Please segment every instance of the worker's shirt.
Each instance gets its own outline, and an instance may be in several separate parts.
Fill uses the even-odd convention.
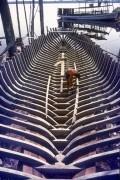
[[[78,71],[74,69],[69,68],[66,72],[68,74],[72,77],[78,73]]]

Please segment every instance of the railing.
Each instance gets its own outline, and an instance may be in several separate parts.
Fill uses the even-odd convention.
[[[48,111],[48,101],[49,89],[51,77],[51,75],[49,75],[47,87],[46,94],[46,108],[45,109],[46,117],[47,119]]]
[[[75,105],[73,115],[72,123],[74,123],[76,121],[76,117],[78,105],[79,91],[79,82],[77,77],[76,82],[77,87],[76,90],[76,94]],[[76,71],[76,64],[74,62],[74,67]]]

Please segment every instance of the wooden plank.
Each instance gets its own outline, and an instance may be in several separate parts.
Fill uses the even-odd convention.
[[[45,109],[46,117],[47,119],[48,111],[48,101],[49,89],[51,77],[51,74],[48,79],[48,81],[46,93],[46,108]]]
[[[65,62],[64,63],[65,53],[62,53],[61,56],[62,59],[61,64],[61,76],[64,76],[64,70],[65,72],[64,68]],[[63,92],[63,77],[61,77],[61,83],[60,88],[60,92]]]
[[[76,90],[76,97],[74,110],[73,115],[72,123],[74,123],[76,121],[76,117],[78,105],[79,91],[79,82],[77,77],[76,82],[77,87]],[[74,67],[76,71],[77,70],[76,65],[76,63],[74,63]]]

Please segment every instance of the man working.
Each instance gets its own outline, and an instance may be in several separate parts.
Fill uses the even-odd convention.
[[[73,86],[73,78],[75,77],[79,79],[80,79],[80,75],[77,70],[70,68],[68,68],[65,73],[65,78],[67,82],[67,86],[69,91],[70,86]]]

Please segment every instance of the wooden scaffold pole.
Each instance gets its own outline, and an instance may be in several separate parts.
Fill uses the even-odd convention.
[[[14,55],[15,47],[14,49],[15,37],[12,23],[11,16],[7,0],[0,0],[0,12],[3,25],[5,35],[7,46],[8,46],[10,47],[8,51],[9,53],[9,57],[12,57]]]
[[[39,4],[40,18],[40,24],[41,30],[41,34],[44,34],[44,19],[43,6],[43,0],[39,0]]]

